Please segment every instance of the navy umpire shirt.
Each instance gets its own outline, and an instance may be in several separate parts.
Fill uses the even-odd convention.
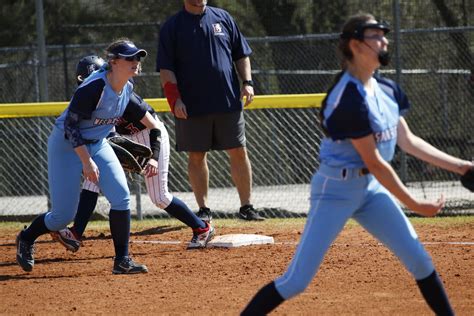
[[[180,93],[187,110],[188,116],[197,116],[206,114],[238,111],[242,110],[242,103],[240,99],[240,85],[233,62],[250,55],[252,51],[229,13],[221,9],[207,6],[204,13],[200,15],[193,15],[184,9],[167,20],[160,30],[157,61],[157,70],[166,69],[174,72],[176,76]]]

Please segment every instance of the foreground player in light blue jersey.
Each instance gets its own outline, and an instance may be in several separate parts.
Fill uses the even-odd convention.
[[[443,206],[445,202],[443,195],[436,201],[421,200],[413,196],[400,180],[388,162],[393,158],[395,144],[406,152],[433,165],[462,175],[474,166],[471,162],[453,157],[435,148],[411,132],[403,116],[409,108],[408,99],[397,84],[392,81],[373,75],[378,67],[389,64],[389,56],[387,50],[388,42],[385,35],[389,30],[386,24],[377,22],[371,14],[360,14],[349,19],[345,25],[340,39],[339,50],[342,56],[344,68],[325,98],[321,112],[321,121],[326,134],[321,146],[320,155],[321,164],[311,183],[310,210],[305,228],[293,259],[285,273],[261,289],[243,311],[241,315],[263,315],[269,313],[284,301],[304,291],[317,272],[326,252],[347,221],[352,218],[386,246],[398,257],[415,280],[424,298],[436,315],[454,315],[453,310],[430,257],[419,240],[416,233],[397,202],[395,197],[412,210],[423,216],[434,216]]]
[[[105,138],[111,131],[114,126],[127,112],[130,116],[141,115],[144,126],[153,126],[152,122],[153,118],[148,114],[144,116],[138,111],[126,111],[133,89],[130,79],[138,74],[140,60],[147,55],[147,51],[137,48],[130,40],[123,39],[113,42],[106,50],[109,64],[103,70],[94,72],[76,90],[67,108],[56,121],[48,141],[48,176],[52,210],[37,217],[30,226],[19,233],[16,240],[17,248],[16,262],[26,271],[32,271],[34,264],[34,243],[38,237],[49,232],[61,230],[74,219],[79,200],[81,177],[98,184],[111,205],[109,217],[111,232],[115,250],[115,258],[113,273],[127,274],[147,272],[147,266],[135,263],[129,256],[128,249],[130,229],[130,196],[125,174],[113,150]],[[157,162],[147,164],[146,172],[153,175],[157,174]]]

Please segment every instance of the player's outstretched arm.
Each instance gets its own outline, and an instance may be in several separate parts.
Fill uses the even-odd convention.
[[[438,167],[458,174],[463,175],[470,169],[474,168],[474,164],[469,161],[460,159],[450,155],[436,148],[421,138],[413,134],[404,118],[400,118],[398,126],[398,137],[397,144],[401,149],[409,154],[414,156],[419,159]]]
[[[424,216],[435,216],[441,209],[444,206],[445,200],[443,195],[440,196],[438,200],[434,201],[421,200],[415,199],[400,179],[389,163],[384,160],[379,153],[372,134],[356,139],[351,139],[352,143],[363,160],[369,170],[385,188],[386,188],[400,201],[412,210]]]

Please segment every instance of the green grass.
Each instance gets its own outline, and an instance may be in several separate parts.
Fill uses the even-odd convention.
[[[268,219],[263,222],[247,222],[237,219],[216,219],[213,221],[215,226],[223,228],[236,228],[244,226],[248,227],[254,227],[263,229],[267,227],[289,227],[303,226],[306,221],[306,218],[279,218],[277,219]],[[432,218],[410,217],[409,220],[415,225],[431,225],[443,227],[448,226],[452,226],[468,224],[474,224],[474,216],[455,216],[453,217],[438,217]],[[132,231],[136,231],[158,226],[185,226],[182,223],[174,219],[146,219],[141,221],[136,220],[132,220]],[[91,221],[88,226],[88,229],[103,230],[109,230],[109,224],[107,220],[99,220],[97,221]],[[24,225],[29,225],[29,223],[19,222],[9,222],[0,222],[0,229],[22,229]],[[354,220],[350,220],[346,226],[351,227],[358,225]]]

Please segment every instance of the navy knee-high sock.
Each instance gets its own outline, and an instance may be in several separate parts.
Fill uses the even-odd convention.
[[[83,189],[81,193],[80,199],[77,212],[74,221],[74,230],[78,238],[82,237],[83,234],[91,216],[96,206],[98,198],[98,193]]]
[[[35,242],[36,239],[40,236],[49,232],[51,231],[46,227],[45,222],[45,217],[46,213],[40,215],[35,218],[28,228],[27,228],[21,232],[21,239],[31,244]]]
[[[206,224],[190,210],[188,206],[182,201],[178,197],[173,197],[171,202],[164,210],[169,214],[182,222],[188,226],[194,229],[199,228],[205,228]]]
[[[261,315],[266,315],[268,314],[284,301],[284,298],[280,295],[275,286],[275,284],[273,281],[260,289],[257,293],[241,313],[242,316]]]
[[[419,288],[423,296],[430,307],[436,315],[454,315],[454,312],[451,306],[443,285],[441,280],[438,275],[436,271],[432,271],[434,272],[426,278],[416,281]]]
[[[122,211],[124,210],[116,210],[110,209],[109,220],[110,228],[115,250],[115,260],[120,260],[127,256],[128,256],[128,252],[130,229],[130,210]]]

